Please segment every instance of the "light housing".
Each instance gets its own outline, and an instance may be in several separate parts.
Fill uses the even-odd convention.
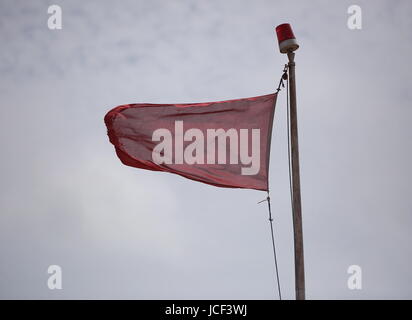
[[[299,48],[299,44],[298,44],[291,27],[289,23],[283,23],[285,24],[278,25],[276,28],[276,32],[278,40],[280,52],[282,53],[286,53],[294,51],[298,49]]]

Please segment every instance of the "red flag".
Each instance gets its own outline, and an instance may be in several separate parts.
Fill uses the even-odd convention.
[[[268,191],[268,173],[272,124],[277,94],[270,94],[265,96],[215,102],[187,104],[131,104],[118,106],[107,113],[105,119],[110,141],[115,147],[117,155],[125,165],[150,170],[171,172],[187,178],[220,187],[257,189]]]

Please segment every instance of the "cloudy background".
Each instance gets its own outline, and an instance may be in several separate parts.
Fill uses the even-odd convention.
[[[176,175],[134,169],[121,164],[107,138],[103,118],[108,110],[120,104],[142,102],[164,103],[213,101],[266,94],[274,91],[286,60],[278,51],[274,26],[290,21],[301,45],[296,57],[307,298],[314,299],[412,298],[412,244],[411,149],[411,58],[412,1],[210,1],[206,0],[158,1],[0,1],[0,87],[1,107],[0,144],[1,148],[0,213],[0,298],[81,299],[85,298],[166,299],[277,299],[266,204],[257,204],[266,194],[258,191],[217,188],[188,180]],[[282,91],[277,106],[272,143],[270,181],[282,291],[285,298],[294,299],[293,236],[288,182],[285,95]],[[47,267],[53,264],[61,265],[63,272],[63,290],[49,290]],[[359,4],[363,11],[363,30],[348,30],[348,10],[350,4]],[[61,5],[63,12],[63,30],[49,30],[47,8],[53,4]],[[349,290],[347,268],[355,264],[362,267],[362,290]]]

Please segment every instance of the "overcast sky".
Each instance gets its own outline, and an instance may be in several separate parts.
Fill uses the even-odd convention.
[[[216,0],[156,1],[12,1],[0,0],[0,91],[2,115],[0,129],[1,162],[0,171],[0,298],[81,299],[85,298],[146,299],[277,299],[266,204],[256,204],[266,196],[264,192],[213,187],[170,174],[140,170],[122,165],[108,140],[103,118],[107,111],[120,104],[141,102],[164,103],[202,102],[256,96],[274,92],[286,59],[278,50],[274,26],[286,22],[291,23],[301,46],[296,54],[300,151],[307,299],[329,299],[412,298],[412,259],[411,134],[411,57],[412,1],[220,1]],[[293,235],[288,179],[286,132],[286,94],[283,90],[278,99],[273,132],[270,171],[271,193],[282,291],[285,298],[294,298]],[[63,13],[63,29],[49,31],[47,7],[53,4],[61,5]],[[62,267],[63,290],[49,290],[47,267],[54,264]],[[348,7],[357,3],[362,9],[362,31],[347,28]],[[348,290],[349,265],[359,265],[362,269],[362,290]]]

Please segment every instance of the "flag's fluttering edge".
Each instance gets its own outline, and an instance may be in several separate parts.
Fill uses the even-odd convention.
[[[262,96],[233,100],[203,103],[185,104],[131,104],[118,106],[107,113],[105,119],[110,141],[115,147],[117,155],[125,165],[149,170],[171,172],[187,178],[220,187],[257,189],[258,190],[268,190],[268,173],[272,124],[277,94],[270,94]]]

